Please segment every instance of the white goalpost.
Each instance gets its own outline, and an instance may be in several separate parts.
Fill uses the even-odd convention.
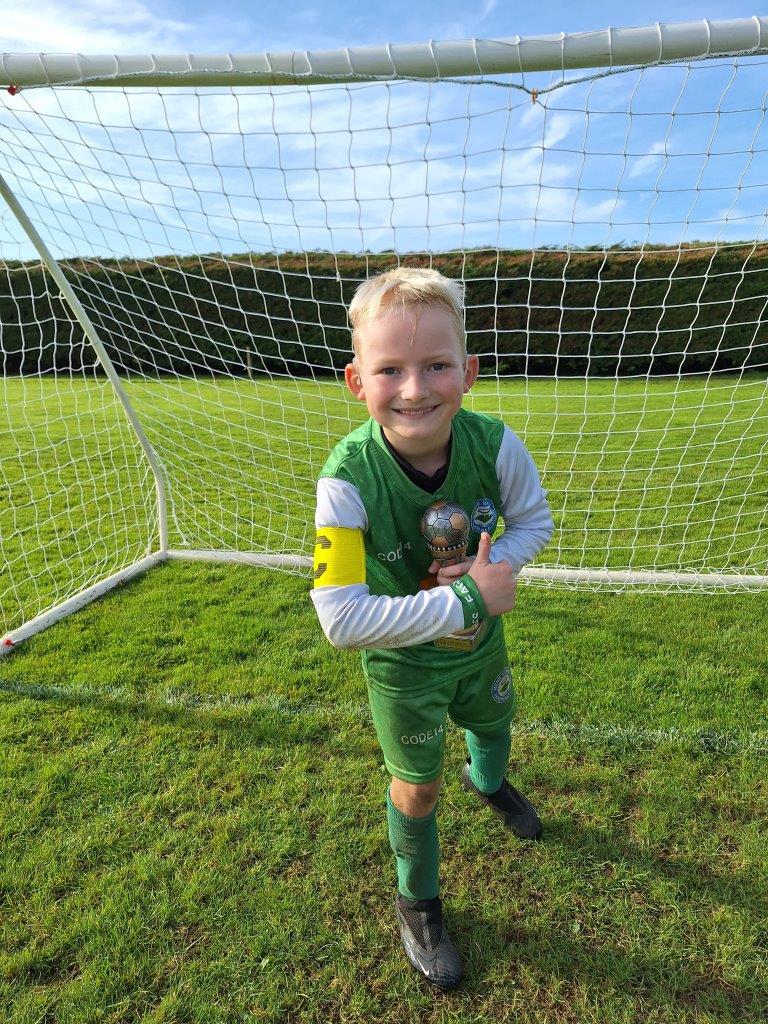
[[[339,383],[351,349],[345,309],[361,279],[397,264],[435,267],[466,284],[468,348],[480,357],[481,375],[468,404],[504,418],[535,454],[557,525],[552,543],[522,576],[533,585],[591,589],[709,592],[768,589],[768,209],[766,203],[768,17],[604,30],[571,36],[450,42],[257,55],[113,56],[0,54],[0,534],[3,546],[1,653],[127,579],[169,558],[226,560],[310,574],[315,478],[331,447],[365,415]]]

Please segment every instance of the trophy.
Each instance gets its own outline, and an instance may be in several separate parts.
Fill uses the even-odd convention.
[[[439,562],[441,567],[457,564],[465,560],[470,534],[470,518],[463,508],[454,502],[440,500],[429,506],[422,517],[421,530],[430,553],[435,561]],[[464,651],[471,651],[477,648],[487,628],[487,619],[477,624],[432,641],[435,646]],[[422,582],[422,588],[427,589],[438,584],[436,576],[432,575]]]

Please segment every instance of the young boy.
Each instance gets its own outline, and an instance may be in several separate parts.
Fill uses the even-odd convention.
[[[374,726],[392,782],[386,795],[389,838],[396,860],[398,887],[395,908],[403,945],[410,963],[433,984],[447,990],[459,983],[462,972],[460,957],[444,928],[438,882],[439,852],[435,810],[442,781],[446,716],[464,729],[469,756],[461,774],[464,785],[495,812],[517,837],[537,839],[542,829],[534,808],[505,778],[515,702],[500,616],[515,605],[516,573],[551,539],[552,519],[535,465],[519,439],[498,420],[462,410],[462,396],[471,389],[479,370],[478,356],[466,355],[462,286],[432,270],[398,268],[365,281],[358,289],[349,308],[355,356],[344,372],[350,393],[366,403],[371,419],[336,445],[321,473],[317,490],[314,604],[324,631],[334,646],[361,649]],[[460,564],[442,568],[432,557],[419,527],[425,510],[440,498],[459,504],[470,515],[471,531],[466,555]],[[434,643],[480,619],[488,621],[474,651]],[[504,521],[504,532],[490,544],[499,513]]]

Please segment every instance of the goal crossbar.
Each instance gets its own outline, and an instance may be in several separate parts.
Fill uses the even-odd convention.
[[[614,67],[696,59],[724,53],[757,53],[768,49],[768,17],[755,16],[747,19],[709,20],[619,28],[573,34],[384,45],[314,51],[174,55],[0,54],[0,88],[23,88],[60,85],[119,86],[226,86],[304,84],[357,81],[371,78],[384,81],[401,78],[429,80],[453,76],[492,75],[553,70]]]

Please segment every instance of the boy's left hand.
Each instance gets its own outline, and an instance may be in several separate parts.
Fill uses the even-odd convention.
[[[441,568],[441,563],[434,559],[429,568],[429,573],[432,574],[436,573],[438,585],[450,586],[456,579],[466,574],[472,566],[475,560],[475,556],[471,556],[464,561]]]

